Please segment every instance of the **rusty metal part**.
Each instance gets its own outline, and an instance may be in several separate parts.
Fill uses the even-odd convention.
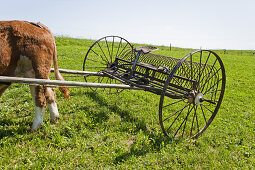
[[[113,79],[106,75],[107,74],[102,74],[102,71],[105,70],[110,74],[114,73],[116,71],[117,67],[115,60],[116,57],[124,56],[128,53],[132,53],[133,49],[133,46],[125,39],[121,37],[117,36],[106,36],[96,41],[89,49],[85,57],[83,65],[83,70],[94,72],[97,72],[103,75],[98,76],[86,76],[84,77],[86,82],[100,83],[113,84],[118,84],[122,83],[117,80],[118,79]],[[119,89],[108,89],[102,88],[102,91],[104,91],[110,94],[114,93],[118,93],[124,90]],[[99,91],[99,88],[90,88],[94,91]]]
[[[205,131],[211,123],[218,111],[222,101],[225,89],[225,83],[226,79],[224,66],[222,61],[217,54],[209,50],[198,50],[187,55],[177,62],[167,79],[161,95],[159,107],[159,121],[164,134],[168,136],[177,137],[197,137]],[[190,91],[180,99],[176,100],[170,99],[164,94],[169,91],[169,86],[175,82]],[[181,82],[175,78],[175,75],[179,75],[187,78],[188,82]]]
[[[224,93],[226,77],[223,63],[219,56],[214,52],[209,50],[199,50],[192,52],[181,59],[150,53],[157,48],[152,47],[138,47],[134,49],[130,43],[121,37],[113,36],[108,36],[102,38],[94,43],[90,48],[86,55],[83,67],[84,71],[93,71],[101,74],[95,79],[92,82],[105,83],[117,82],[142,89],[146,91],[160,95],[159,108],[159,120],[163,133],[168,136],[179,137],[197,137],[208,127],[216,115],[218,111],[222,101]],[[93,75],[85,77],[85,80],[90,82],[89,78]]]

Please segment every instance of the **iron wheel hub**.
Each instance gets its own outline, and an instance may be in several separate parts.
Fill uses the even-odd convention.
[[[204,100],[203,99],[203,94],[199,92],[198,92],[195,90],[191,90],[188,95],[188,102],[190,103],[194,103],[192,104],[199,106],[197,105],[201,105]]]

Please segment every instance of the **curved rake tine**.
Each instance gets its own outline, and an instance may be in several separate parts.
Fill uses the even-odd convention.
[[[209,80],[213,78],[215,74],[216,75],[217,74],[220,69],[221,71],[221,68],[219,68],[211,77],[206,79],[206,81],[204,85],[200,87],[201,91],[202,92],[203,91],[205,86],[208,81],[209,83]],[[209,75],[210,75],[210,74],[209,73]],[[202,88],[203,89],[201,89],[201,88]]]

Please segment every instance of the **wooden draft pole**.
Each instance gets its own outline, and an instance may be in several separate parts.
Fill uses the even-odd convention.
[[[140,88],[123,84],[112,84],[94,83],[85,82],[69,81],[51,80],[42,79],[28,78],[14,77],[4,76],[0,76],[0,83],[12,83],[29,84],[36,85],[55,86],[66,86],[85,87],[89,87],[106,88],[110,88],[125,89],[142,90],[142,88]]]

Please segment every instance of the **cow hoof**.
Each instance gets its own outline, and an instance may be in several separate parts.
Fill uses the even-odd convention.
[[[58,122],[59,116],[58,117],[52,118],[50,122],[53,124],[56,124]]]
[[[42,125],[42,123],[40,123],[36,125],[34,123],[31,128],[31,132],[34,132],[38,130]]]

